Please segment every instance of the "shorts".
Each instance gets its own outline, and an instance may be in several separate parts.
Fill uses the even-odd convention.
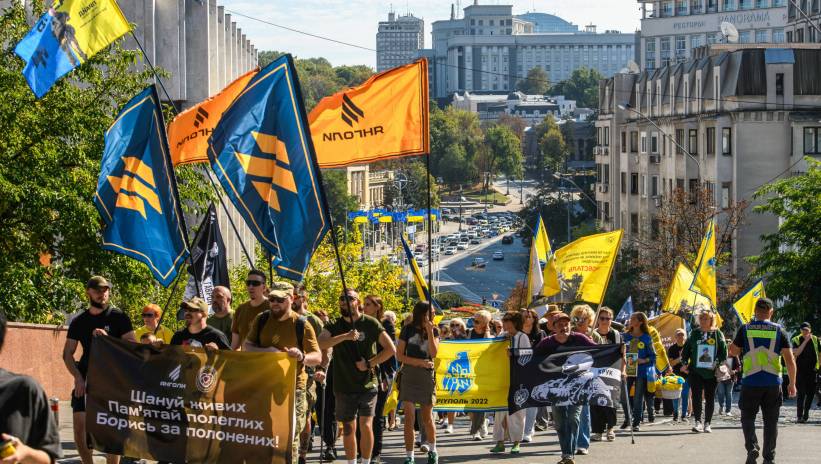
[[[335,412],[337,421],[348,422],[355,420],[356,416],[365,417],[373,417],[375,413],[377,397],[377,390],[359,393],[350,393],[334,392],[335,398]]]
[[[74,395],[74,390],[72,390],[71,395],[71,407],[74,413],[84,412],[86,411],[85,396],[78,397]]]
[[[306,391],[307,411],[309,415],[313,410],[316,404],[317,399],[316,390],[316,382],[310,379],[307,386]]]

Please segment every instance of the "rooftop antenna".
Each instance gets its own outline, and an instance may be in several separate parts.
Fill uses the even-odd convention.
[[[725,21],[720,24],[721,35],[723,35],[727,43],[737,43],[739,39],[739,33],[736,27],[731,23]]]

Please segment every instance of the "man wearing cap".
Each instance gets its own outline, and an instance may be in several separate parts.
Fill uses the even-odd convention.
[[[562,457],[561,464],[573,464],[576,451],[576,438],[579,433],[581,405],[565,405],[561,406],[553,405],[552,411],[561,449]],[[590,338],[583,334],[571,331],[570,323],[571,317],[562,311],[552,315],[554,334],[541,341],[534,349],[534,356],[547,356],[555,352],[561,347],[590,346],[597,346]]]
[[[257,316],[264,311],[270,309],[270,304],[267,298],[268,290],[266,283],[266,277],[265,273],[257,269],[252,269],[248,274],[246,280],[246,287],[251,300],[242,304],[236,309],[232,322],[230,339],[232,351],[241,349],[248,335],[251,325]]]
[[[306,384],[308,378],[305,367],[318,365],[322,358],[313,326],[302,316],[292,310],[294,286],[286,282],[275,282],[271,287],[268,297],[271,309],[260,313],[252,323],[243,347],[243,351],[259,351],[284,352],[297,361],[297,374],[295,396],[295,409],[296,421],[292,452],[292,463],[304,462],[305,456],[299,456],[300,444],[300,432],[304,429],[307,416]]]
[[[207,349],[220,350],[229,350],[230,346],[224,334],[220,331],[212,327],[207,325],[206,321],[208,312],[208,305],[204,300],[198,297],[194,297],[189,300],[182,303],[181,308],[184,312],[184,316],[186,323],[185,328],[175,333],[171,340],[171,345],[177,345],[197,347],[203,347]]]
[[[89,299],[89,308],[72,320],[69,326],[63,352],[63,358],[65,366],[74,379],[74,387],[71,404],[73,413],[74,438],[78,453],[84,464],[92,464],[92,451],[88,448],[86,438],[85,412],[86,375],[89,367],[92,339],[97,336],[110,336],[136,342],[134,333],[130,319],[120,310],[109,303],[111,285],[103,276],[93,276],[86,284],[86,294]],[[79,343],[82,347],[82,355],[78,363],[74,356]],[[119,463],[119,456],[107,455],[107,463]]]
[[[765,464],[774,462],[777,436],[778,419],[782,402],[781,390],[782,374],[781,358],[783,357],[789,376],[788,392],[790,397],[796,396],[796,365],[788,336],[783,327],[770,321],[773,313],[773,301],[767,298],[760,298],[755,305],[755,319],[740,328],[728,350],[730,356],[742,356],[742,378],[739,405],[747,455],[746,464],[755,464],[759,455],[763,454]],[[759,446],[755,431],[755,420],[760,408],[762,412],[763,424],[763,451]]]
[[[796,359],[797,371],[797,423],[806,423],[811,409],[813,399],[816,389],[816,378],[819,367],[819,342],[817,337],[812,334],[811,325],[807,322],[803,322],[800,326],[800,330],[801,334],[792,338],[792,345]]]

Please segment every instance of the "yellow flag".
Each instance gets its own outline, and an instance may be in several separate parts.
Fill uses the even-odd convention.
[[[174,166],[192,163],[209,163],[207,154],[208,144],[208,139],[225,111],[233,102],[260,69],[256,68],[239,77],[217,94],[179,114],[168,125],[167,132],[172,161]]]
[[[536,296],[542,294],[542,290],[544,282],[543,277],[542,262],[546,263],[550,255],[551,251],[549,240],[541,217],[539,217],[537,223],[536,231],[534,235],[529,258],[529,268],[527,276],[527,298],[524,305],[528,306]]]
[[[766,297],[763,280],[760,280],[743,295],[733,304],[733,308],[736,313],[744,325],[751,321],[754,314],[755,305],[759,298],[764,298]]]
[[[65,41],[66,46],[70,47],[82,63],[126,33],[130,31],[130,26],[115,0],[67,0],[52,6],[57,14],[54,21],[66,21]],[[65,20],[61,19],[60,13],[65,13]]]
[[[540,216],[539,218],[536,233],[534,238],[539,261],[546,262],[551,252],[551,247],[546,229]]]
[[[700,304],[706,307],[710,308],[710,301],[698,291],[691,290],[690,286],[695,276],[685,264],[679,263],[678,267],[669,287],[660,311],[676,314],[691,314],[696,304]]]
[[[373,76],[363,84],[325,98],[310,112],[309,119],[311,132],[319,166],[323,168],[334,168],[405,156],[429,154],[429,124],[428,71],[426,58],[415,62],[392,69]]]
[[[436,396],[436,410],[464,412],[469,411],[508,411],[508,394],[510,385],[510,361],[508,355],[508,342],[503,339],[478,339],[476,340],[457,340],[440,342],[435,362]]]
[[[623,232],[620,228],[616,231],[592,235],[580,238],[557,250],[547,264],[544,271],[544,285],[543,294],[549,297],[560,293],[560,301],[565,302],[582,301],[598,304],[602,302],[618,252]]]
[[[689,289],[700,289],[696,290],[708,298],[713,308],[717,307],[716,286],[715,226],[715,222],[713,218],[708,223],[705,235],[699,249],[695,264],[694,278]]]

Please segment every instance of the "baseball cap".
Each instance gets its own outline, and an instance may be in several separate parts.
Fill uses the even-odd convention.
[[[773,302],[770,298],[762,297],[764,298],[759,298],[756,303],[756,307],[761,306],[766,306],[769,308],[767,309],[772,309],[774,306]]]
[[[112,288],[111,283],[101,276],[95,275],[90,278],[86,284],[86,288],[91,288],[95,289],[104,288]]]
[[[809,322],[802,322],[800,325],[800,329],[811,329],[811,326]]]
[[[182,309],[186,309],[199,310],[200,312],[207,313],[208,311],[208,306],[206,302],[201,298],[197,297],[194,297],[189,300],[182,302],[181,307]]]
[[[269,297],[284,298],[292,296],[294,291],[294,286],[288,282],[282,281],[277,281],[271,285],[269,293]]]
[[[563,312],[556,312],[558,313],[553,313],[553,319],[554,323],[562,319],[571,320],[571,317],[567,314]]]

